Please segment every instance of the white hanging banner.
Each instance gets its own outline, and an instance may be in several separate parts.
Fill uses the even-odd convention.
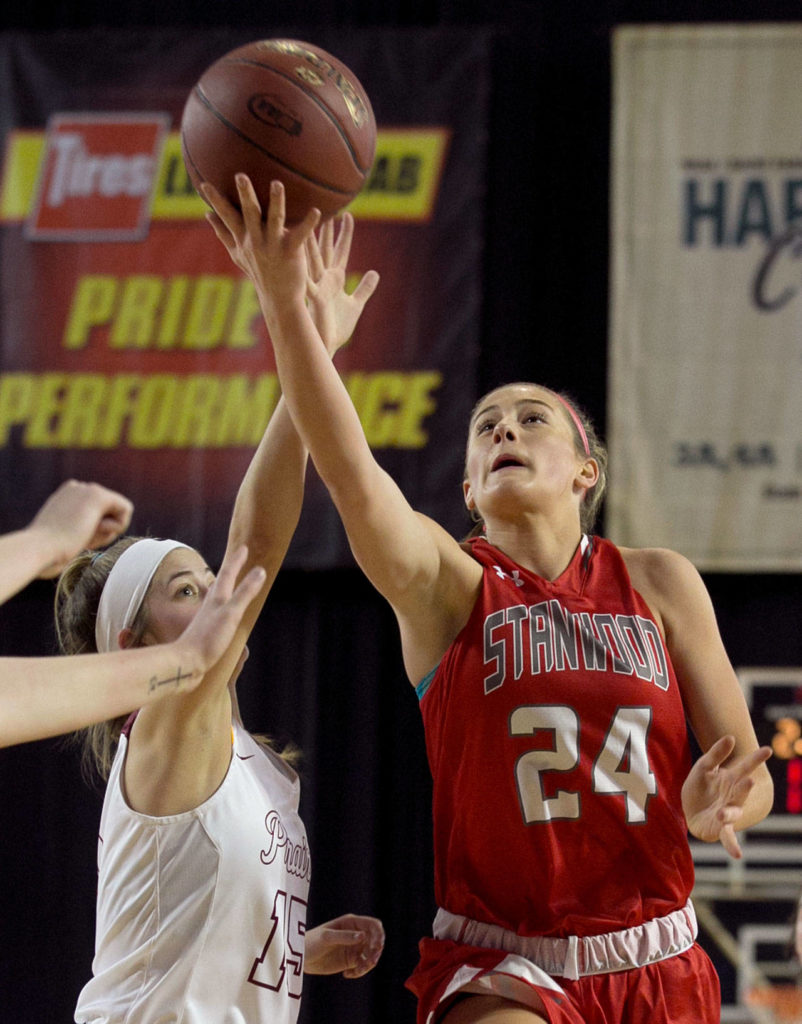
[[[615,31],[613,46],[612,250],[608,426],[612,470],[605,528],[612,539],[623,545],[669,547],[683,552],[703,571],[799,571],[802,567],[802,24],[766,25],[624,26]]]

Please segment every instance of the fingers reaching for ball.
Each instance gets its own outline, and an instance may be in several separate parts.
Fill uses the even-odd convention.
[[[240,206],[246,232],[255,238],[261,234],[263,223],[263,212],[257,195],[250,178],[246,174],[238,173],[235,179]],[[270,205],[273,206],[272,189],[271,185],[271,196]]]
[[[284,185],[280,180],[273,180],[270,185],[270,195],[269,208],[267,212],[267,221],[268,231],[273,233],[276,237],[284,235],[293,247],[303,245],[318,225],[321,215],[320,210],[314,207],[308,210],[304,218],[297,224],[290,227],[286,226],[286,197]],[[252,199],[258,204],[255,194],[251,189]]]
[[[265,222],[272,223],[275,231],[302,229],[304,237],[317,226],[321,217],[320,211],[314,207],[309,209],[302,221],[290,227],[286,224],[286,196],[283,184],[277,180],[272,181],[268,209],[264,211],[251,179],[245,173],[238,173],[235,177],[239,206],[234,204],[210,182],[199,183],[198,190],[211,209],[205,217],[218,232],[221,225],[236,238],[244,230],[252,235],[257,235]]]
[[[238,201],[238,208],[207,182],[200,185],[202,193],[212,210],[207,219],[232,260],[253,282],[263,312],[269,317],[284,303],[303,302],[306,292],[307,270],[306,241],[312,235],[321,217],[319,209],[310,209],[298,225],[287,226],[285,221],[286,199],[283,185],[278,181],[272,182],[265,214],[253,183],[246,174],[238,173],[235,177]]]
[[[230,252],[241,224],[241,218],[239,210],[210,183],[204,182],[199,185],[199,192],[211,209],[206,214],[206,220],[212,227],[219,239]]]

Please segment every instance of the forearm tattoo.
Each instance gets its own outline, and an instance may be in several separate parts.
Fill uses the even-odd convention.
[[[193,673],[187,672],[182,672],[180,664],[175,674],[161,679],[156,676],[151,677],[148,689],[151,693],[162,687],[173,685],[178,688],[182,681],[190,679]]]

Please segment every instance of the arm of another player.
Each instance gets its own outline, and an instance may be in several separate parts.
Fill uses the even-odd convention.
[[[710,597],[700,575],[690,561],[673,551],[655,549],[638,554],[647,582],[642,592],[651,605],[654,601],[663,623],[666,641],[682,693],[687,716],[703,754],[692,767],[682,790],[683,809],[691,835],[706,842],[720,841],[731,856],[738,858],[742,854],[735,833],[761,820],[772,810],[773,784],[765,763],[771,755],[771,748],[759,746],[744,696],[723,644]]]
[[[130,712],[167,695],[192,690],[226,650],[248,606],[264,584],[265,571],[255,566],[235,588],[234,583],[248,555],[244,547],[226,557],[198,612],[180,638],[172,643],[109,653],[35,658],[0,658],[0,747],[30,741],[71,731]]]
[[[258,563],[266,569],[262,588],[245,613],[229,647],[196,689],[146,710],[136,719],[126,765],[126,782],[129,798],[138,810],[152,814],[172,814],[198,805],[215,790],[224,776],[230,760],[230,725],[232,714],[238,716],[235,682],[243,663],[247,640],[282,564],[301,514],[308,452],[291,419],[283,396],[278,402],[237,491],[228,534],[227,552],[247,544],[251,564]],[[219,216],[212,214],[207,219],[227,250],[237,255],[239,242]],[[332,352],[346,338],[335,335],[329,339]],[[304,287],[306,283],[306,265],[303,261]],[[351,328],[357,316],[352,309]],[[230,222],[236,226],[232,211]]]
[[[48,578],[56,576],[72,557],[87,548],[102,548],[110,543],[128,527],[134,507],[127,498],[98,484],[68,480],[50,495],[27,527],[0,537],[0,604],[36,578]]]

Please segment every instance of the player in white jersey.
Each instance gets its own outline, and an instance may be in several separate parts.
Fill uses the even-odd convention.
[[[88,1022],[125,1020],[150,1021],[173,1020],[189,1024],[244,1021],[289,1024],[296,1019],[303,984],[304,932],[310,875],[310,860],[304,827],[298,814],[299,783],[296,774],[276,755],[264,749],[237,724],[230,767],[220,788],[198,807],[175,815],[151,816],[135,812],[126,802],[121,779],[128,740],[124,731],[111,773],[100,826],[97,931],[93,976],[80,995],[75,1019]]]
[[[231,555],[197,617],[175,644],[103,655],[78,655],[67,661],[59,657],[0,657],[0,747],[27,742],[71,731],[131,710],[167,694],[167,688],[152,686],[153,679],[175,679],[179,665],[183,669],[172,690],[193,688],[227,647],[242,615],[263,581],[263,569],[253,569],[232,594],[233,584],[246,554],[244,549]],[[129,525],[133,505],[125,496],[94,483],[68,480],[52,493],[26,527],[0,536],[0,604],[36,578],[53,578],[82,548],[109,544]]]
[[[290,1024],[297,1019],[303,971],[359,977],[376,964],[383,945],[383,928],[376,918],[348,915],[306,931],[306,905],[310,871],[305,832],[298,815],[298,779],[284,760],[251,738],[240,723],[235,684],[247,652],[246,641],[281,564],[300,513],[307,455],[281,400],[238,490],[229,532],[228,550],[247,545],[249,561],[265,567],[264,582],[225,653],[191,692],[172,695],[142,708],[127,725],[120,718],[90,731],[87,750],[108,781],[100,832],[97,933],[93,975],[79,998],[75,1020],[88,1023],[179,1021],[185,1024]],[[60,641],[64,653],[132,648],[173,642],[192,621],[215,577],[200,554],[177,541],[126,537],[99,554],[86,553],[69,564],[59,582],[57,613]],[[349,297],[341,288],[349,239],[330,248],[331,274],[317,275],[309,299],[332,351],[349,336],[372,289],[370,278]],[[176,679],[157,680],[169,689]]]

